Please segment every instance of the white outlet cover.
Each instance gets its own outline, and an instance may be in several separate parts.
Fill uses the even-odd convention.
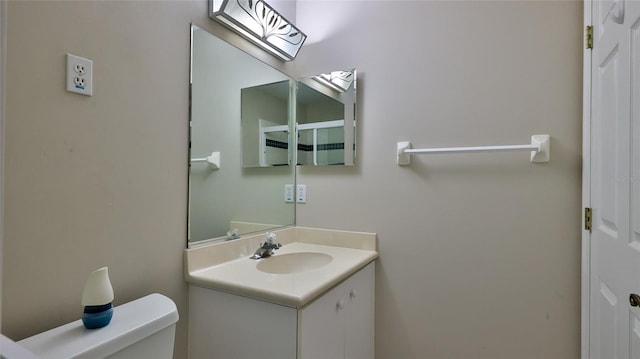
[[[93,61],[88,59],[67,53],[66,85],[66,89],[67,91],[88,96],[93,96],[93,81],[92,77],[93,71]]]
[[[296,190],[296,202],[299,203],[306,203],[307,197],[307,189],[306,185],[302,184],[298,184]]]
[[[286,203],[290,203],[294,202],[294,185],[292,184],[285,184],[285,190],[284,195],[285,201]]]

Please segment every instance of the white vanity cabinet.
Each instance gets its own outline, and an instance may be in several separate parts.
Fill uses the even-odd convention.
[[[342,283],[300,310],[298,316],[298,358],[305,359],[325,359],[329,358],[364,359],[373,359],[374,353],[374,264],[372,263],[353,275]]]
[[[294,308],[192,285],[189,290],[189,359],[253,359],[374,359],[374,318],[375,264],[372,262],[327,292],[300,308]]]

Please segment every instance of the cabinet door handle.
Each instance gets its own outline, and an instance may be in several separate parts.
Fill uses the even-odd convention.
[[[350,299],[352,300],[356,298],[357,296],[357,290],[353,289],[350,292]]]
[[[336,305],[336,309],[338,310],[342,310],[344,307],[344,301],[341,299],[337,301]]]

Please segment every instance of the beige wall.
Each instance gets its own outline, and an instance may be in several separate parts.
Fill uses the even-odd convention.
[[[298,4],[297,20],[310,38],[296,61],[300,73],[315,73],[337,69],[359,68],[360,113],[357,167],[351,168],[299,168],[298,182],[308,185],[307,203],[297,207],[298,225],[378,232],[380,256],[376,284],[376,358],[579,358],[580,302],[581,85],[582,3],[574,2],[411,1],[407,2],[315,1]],[[552,154],[550,164],[530,164],[527,153],[457,154],[414,157],[409,168],[395,165],[395,142],[408,139],[417,147],[460,146],[528,143],[530,134],[552,134]]]
[[[2,305],[2,274],[3,240],[3,216],[4,211],[3,207],[4,199],[4,143],[5,132],[4,128],[5,100],[5,77],[6,49],[6,2],[0,0],[0,328],[2,328],[2,315],[1,311]]]
[[[2,333],[17,340],[79,318],[81,314],[80,295],[87,273],[99,267],[109,265],[116,305],[156,291],[168,296],[177,303],[181,318],[176,335],[176,358],[185,358],[187,351],[187,287],[182,276],[182,254],[186,245],[188,116],[189,110],[189,31],[191,22],[239,46],[266,62],[278,67],[286,67],[208,18],[207,0],[147,1],[17,1],[9,1],[8,11],[6,100],[4,249],[2,261]],[[64,92],[65,56],[67,52],[92,59],[94,63],[94,97],[86,97]],[[280,0],[274,3],[287,14],[295,14],[295,2]]]
[[[299,168],[300,182],[308,185],[308,202],[297,210],[299,225],[378,232],[380,255],[377,277],[377,358],[574,358],[579,356],[579,294],[581,18],[582,4],[575,2],[451,2],[305,1],[298,4],[297,22],[311,38],[295,65],[302,74],[357,67],[361,78],[358,165],[354,167]],[[78,318],[81,287],[89,271],[108,264],[118,304],[155,291],[175,299],[182,318],[178,329],[176,358],[186,357],[186,287],[181,276],[185,231],[189,44],[188,29],[190,21],[237,41],[206,17],[206,1],[14,2],[9,3],[6,140],[5,211],[2,306],[2,332],[16,340]],[[553,136],[551,164],[533,166],[522,153],[415,157],[410,167],[396,167],[394,151],[397,140],[411,140],[417,147],[527,142],[530,134],[547,132]],[[88,98],[64,92],[64,54],[68,52],[94,59],[94,97]]]
[[[109,266],[116,305],[153,292],[165,294],[177,303],[181,318],[178,328],[176,357],[184,358],[186,354],[187,294],[182,275],[182,255],[186,234],[188,82],[189,64],[189,23],[193,20],[208,23],[205,2],[48,1],[44,2],[10,1],[8,8],[8,36],[6,137],[5,212],[2,307],[3,333],[16,340],[79,318],[81,289],[88,272],[102,266]],[[94,60],[94,97],[85,97],[64,92],[65,55],[67,51]]]

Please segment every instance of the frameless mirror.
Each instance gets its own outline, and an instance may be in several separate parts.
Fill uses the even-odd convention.
[[[356,69],[345,71],[335,71],[306,78],[298,82],[296,98],[297,164],[301,166],[351,165],[355,165],[356,87]]]
[[[281,81],[279,82],[249,87],[241,89],[241,119],[242,133],[243,167],[254,167],[287,166],[290,162],[290,104],[290,89],[293,83],[289,81]]]
[[[255,138],[261,125],[269,142],[289,143],[288,135],[269,131],[269,127],[287,126],[291,112],[285,101],[275,100],[279,95],[271,94],[272,98],[256,99],[260,88],[267,92],[272,87],[282,87],[288,93],[293,79],[197,26],[192,26],[191,73],[190,163],[189,172],[189,243],[205,240],[234,238],[242,234],[295,224],[295,205],[283,201],[284,185],[295,183],[295,166],[278,166],[289,162],[280,150],[268,154],[262,159],[267,166],[259,168],[243,168],[245,135]],[[260,101],[271,105],[269,117],[265,117],[262,125],[257,121],[251,124],[245,124],[243,118],[257,109]],[[257,107],[243,106],[242,102],[253,103]],[[261,158],[256,154],[258,167]],[[248,126],[256,127],[249,132]],[[261,143],[254,139],[255,144]]]

